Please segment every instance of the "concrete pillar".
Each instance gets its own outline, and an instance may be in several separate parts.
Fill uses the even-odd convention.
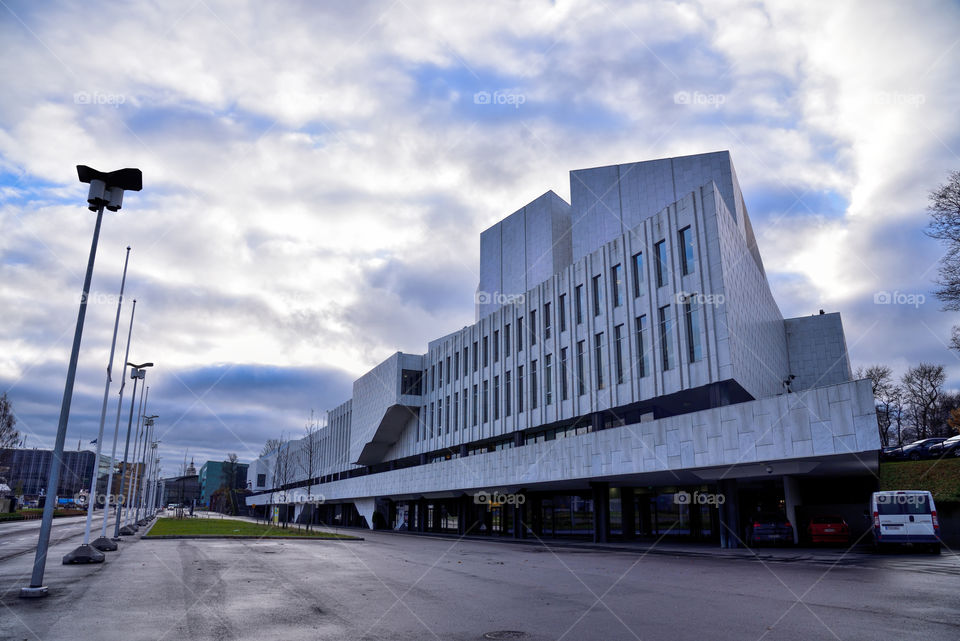
[[[796,516],[796,506],[800,504],[801,500],[798,479],[793,476],[784,476],[783,478],[786,513],[787,518],[793,526],[793,541],[796,545],[799,541],[799,526]]]
[[[721,548],[733,548],[740,547],[739,539],[742,535],[739,523],[739,503],[737,493],[737,483],[735,479],[729,479],[718,482],[718,492],[724,495],[725,501],[719,510]]]
[[[635,497],[633,488],[628,487],[620,489],[621,511],[621,523],[622,537],[626,540],[630,540],[634,539],[636,535],[635,526]]]
[[[603,482],[595,482],[591,483],[594,512],[594,532],[593,541],[596,543],[606,543],[609,539],[610,522],[609,521],[609,483]]]
[[[422,498],[417,501],[417,531],[422,533],[427,531],[427,503],[426,499]]]
[[[433,510],[431,528],[433,532],[440,532],[442,524],[442,508],[441,501],[435,500],[433,503]]]

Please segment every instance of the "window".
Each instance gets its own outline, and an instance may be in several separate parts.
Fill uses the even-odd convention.
[[[257,487],[261,487],[265,486],[266,480],[266,474],[258,474],[257,477]]]
[[[595,334],[595,346],[594,344],[595,354],[596,380],[596,388],[600,390],[604,389],[604,382],[602,360],[603,332]]]
[[[482,384],[482,422],[485,423],[489,422],[489,408],[488,410],[489,402],[489,380],[484,380]]]
[[[465,430],[468,426],[468,411],[469,405],[468,388],[464,388],[462,396],[462,424]]]
[[[504,327],[504,339],[503,350],[505,355],[509,356],[510,352],[510,346],[511,342],[510,337],[510,325],[508,322]]]
[[[429,428],[428,434],[432,437],[434,434],[435,408],[435,405],[432,401],[429,406],[428,424]]]
[[[464,377],[469,376],[469,368],[468,347],[464,345],[463,352],[463,373]]]
[[[703,355],[702,352],[701,335],[700,306],[688,298],[684,305],[684,310],[688,349],[689,362],[695,362],[701,360]]]
[[[452,416],[453,426],[454,431],[458,430],[458,422],[459,400],[459,393],[455,392],[453,396],[453,412]]]
[[[641,296],[644,292],[644,288],[645,276],[643,262],[643,256],[642,252],[634,255],[632,259],[634,288],[634,296],[637,297]]]
[[[445,415],[443,423],[445,426],[445,431],[448,435],[450,431],[450,397],[451,396],[447,395],[445,401]]]
[[[454,372],[457,379],[461,378],[460,377],[460,352],[456,351],[454,354]]]
[[[582,298],[582,285],[577,285],[575,288],[575,312],[576,324],[580,325],[583,321]]]
[[[433,392],[436,388],[437,379],[436,378],[436,366],[431,364],[430,373],[430,388]]]
[[[519,317],[516,322],[517,346],[517,353],[521,352],[523,349],[523,317]]]
[[[673,322],[670,305],[659,308],[659,330],[661,346],[663,369],[668,370],[672,368],[673,364],[673,346],[671,338]]]
[[[509,370],[504,373],[504,412],[505,416],[509,417],[512,411],[511,404],[511,373]]]
[[[499,376],[494,376],[493,383],[493,417],[495,421],[500,418],[500,389]]]
[[[422,395],[422,372],[419,370],[413,370],[403,369],[401,373],[401,394],[408,395]]]
[[[568,351],[565,347],[560,350],[560,380],[561,400],[564,401],[568,400],[568,393],[567,372],[568,366],[567,357]]]
[[[615,380],[617,384],[623,384],[623,324],[614,327],[615,353]]]
[[[545,404],[548,405],[552,404],[552,354],[548,354],[544,356],[544,380],[545,400]]]
[[[537,366],[537,360],[532,360],[530,364],[530,403],[531,409],[536,409],[538,406],[538,398],[539,396],[537,382],[538,373]]]
[[[446,377],[448,381],[448,383],[452,381],[451,374],[451,360],[450,356],[446,356]]]
[[[578,395],[585,395],[584,369],[584,361],[585,341],[578,341],[577,346],[577,361],[576,365],[577,369],[577,381]]]
[[[489,336],[484,336],[482,340],[483,342],[483,367],[485,368],[489,366]]]
[[[618,264],[611,268],[611,279],[612,301],[613,307],[620,307],[623,303],[622,283],[623,273],[622,264]]]
[[[691,228],[689,226],[679,230],[679,242],[681,250],[681,269],[682,275],[687,275],[693,272],[695,265],[695,258],[693,242],[693,236]]]
[[[478,385],[474,384],[472,387],[473,396],[472,394],[472,423],[475,427],[478,423]]]
[[[524,401],[524,377],[523,366],[517,366],[517,406],[518,412],[522,412],[524,408],[523,399]]]
[[[561,333],[566,331],[566,294],[561,294],[558,298],[558,312],[559,316],[558,320],[559,330]]]
[[[499,330],[494,330],[493,341],[493,359],[494,363],[499,362],[499,338],[500,334]]]
[[[443,388],[443,364],[442,359],[437,366],[437,384],[439,388]]]
[[[528,331],[530,336],[530,340],[529,342],[531,346],[535,345],[537,340],[536,329],[537,329],[536,310],[531,310],[529,314],[530,318]]]
[[[669,264],[668,266],[667,251],[665,241],[661,241],[655,244],[656,262],[656,278],[658,287],[662,287],[666,285],[668,270]]]
[[[473,342],[472,367],[473,371],[477,372],[479,368],[479,357],[478,340]]]
[[[594,316],[600,315],[603,303],[602,297],[603,293],[602,291],[601,276],[599,275],[593,277],[592,282],[593,304]]]
[[[551,305],[549,302],[544,304],[543,313],[543,332],[544,340],[549,340],[551,336]]]
[[[649,354],[648,348],[649,340],[647,336],[648,331],[647,326],[647,319],[646,315],[641,315],[635,319],[635,329],[637,337],[637,351],[639,355],[638,363],[639,375],[641,378],[647,376],[649,372],[649,364],[648,360]]]

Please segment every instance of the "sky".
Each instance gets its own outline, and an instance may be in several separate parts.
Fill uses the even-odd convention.
[[[960,4],[945,2],[483,2],[233,2],[43,3],[0,1],[0,390],[8,393],[29,448],[53,446],[95,214],[85,208],[87,186],[78,182],[75,166],[142,168],[144,191],[126,193],[122,211],[104,214],[66,441],[69,450],[97,438],[125,247],[132,246],[106,423],[105,452],[111,447],[132,298],[137,301],[129,361],[152,361],[146,413],[156,414],[164,474],[175,474],[186,459],[255,458],[268,437],[301,435],[308,419],[349,399],[354,379],[397,350],[423,354],[427,342],[473,322],[481,231],[550,189],[569,201],[569,170],[730,149],[773,292],[785,317],[840,311],[853,367],[883,362],[899,373],[921,361],[945,364],[951,388],[960,388],[960,357],[946,347],[957,314],[944,312],[932,294],[941,245],[925,236],[927,194],[960,167],[960,29]],[[127,385],[121,423],[125,429],[131,388]]]

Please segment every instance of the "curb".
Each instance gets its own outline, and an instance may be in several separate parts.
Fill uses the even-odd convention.
[[[244,540],[265,541],[278,539],[285,540],[298,540],[319,541],[346,542],[364,541],[363,537],[352,537],[348,538],[330,537],[292,536],[264,536],[238,535],[156,535],[147,537],[146,534],[142,537],[150,540],[171,539],[211,539],[234,540]]]

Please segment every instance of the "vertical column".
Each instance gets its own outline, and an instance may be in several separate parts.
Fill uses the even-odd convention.
[[[725,501],[719,510],[720,530],[720,542],[722,548],[735,548],[740,547],[739,538],[741,534],[739,524],[739,503],[737,493],[737,482],[733,479],[729,479],[718,482],[718,491],[724,495]]]
[[[596,543],[606,543],[609,539],[610,522],[609,521],[609,483],[603,482],[595,482],[591,484],[593,497],[594,513],[594,532],[593,541]]]
[[[786,513],[787,518],[793,527],[793,541],[796,545],[799,541],[799,526],[796,516],[796,506],[801,503],[798,477],[790,476],[784,476],[783,478]]]
[[[636,535],[635,522],[636,514],[634,489],[630,487],[620,488],[621,506],[621,528],[623,540],[634,540]]]

